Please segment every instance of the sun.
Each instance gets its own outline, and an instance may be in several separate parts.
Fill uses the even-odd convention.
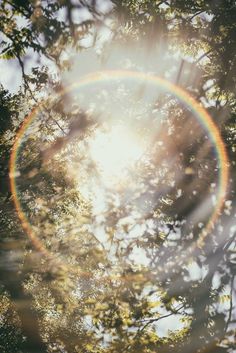
[[[112,185],[118,181],[124,179],[136,162],[140,159],[144,152],[144,144],[140,135],[132,131],[133,130],[122,125],[114,125],[106,131],[97,130],[90,142],[90,154],[101,176],[104,183]]]

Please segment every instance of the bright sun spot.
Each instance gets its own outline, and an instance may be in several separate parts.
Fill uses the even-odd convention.
[[[126,176],[128,171],[142,155],[144,151],[144,147],[140,137],[136,134],[132,133],[132,131],[120,125],[114,125],[108,132],[104,132],[97,130],[90,144],[90,151],[92,159],[96,164],[99,172],[101,175],[105,183],[114,184],[119,179],[121,179]]]

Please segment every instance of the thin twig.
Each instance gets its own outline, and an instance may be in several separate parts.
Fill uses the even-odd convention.
[[[197,64],[206,56],[213,51],[213,48],[210,49],[199,57],[195,62],[195,64]]]
[[[160,321],[162,319],[169,317],[169,316],[177,314],[179,311],[180,310],[185,306],[183,305],[181,306],[177,309],[174,311],[170,313],[157,318],[150,319],[138,332],[142,332],[147,326],[154,322]]]
[[[231,322],[232,313],[233,307],[233,291],[234,281],[235,275],[233,275],[231,280],[231,284],[230,299],[230,304],[229,313],[228,320],[227,320],[224,332],[226,333],[228,329],[229,325]]]
[[[200,14],[204,12],[205,12],[205,10],[201,10],[199,11],[193,15],[187,20],[192,21],[192,19],[199,15]]]

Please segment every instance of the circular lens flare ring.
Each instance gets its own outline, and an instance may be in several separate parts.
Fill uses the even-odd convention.
[[[207,132],[216,151],[218,165],[219,169],[218,178],[218,185],[216,199],[216,206],[207,224],[200,234],[198,239],[192,246],[188,248],[188,252],[192,253],[197,246],[202,246],[207,236],[212,229],[221,212],[227,192],[229,173],[229,163],[225,147],[219,131],[212,119],[205,109],[191,96],[183,89],[164,79],[156,76],[140,72],[126,71],[121,71],[104,71],[88,75],[82,78],[77,82],[60,92],[61,96],[75,89],[79,89],[94,84],[104,82],[108,82],[112,80],[136,80],[141,83],[146,82],[151,84],[167,92],[169,92],[189,108],[196,118]],[[23,137],[41,109],[41,105],[37,106],[26,118],[17,134],[15,142],[11,153],[10,162],[10,183],[12,195],[17,212],[23,228],[26,232],[37,250],[50,257],[54,256],[42,243],[33,229],[23,210],[18,196],[18,192],[16,183],[17,169],[17,158]]]

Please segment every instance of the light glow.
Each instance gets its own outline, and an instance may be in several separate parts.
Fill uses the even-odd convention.
[[[216,204],[214,209],[206,226],[200,233],[197,241],[192,244],[183,254],[183,258],[193,253],[196,248],[202,246],[213,228],[218,218],[221,214],[225,201],[228,189],[229,173],[229,162],[226,149],[217,126],[204,108],[192,97],[180,87],[173,84],[162,78],[140,72],[126,71],[106,71],[92,74],[85,77],[74,83],[68,88],[61,92],[61,96],[76,89],[82,90],[87,87],[95,87],[102,83],[117,82],[117,79],[137,83],[147,82],[155,87],[160,88],[165,92],[169,92],[188,108],[206,131],[213,146],[217,157],[218,166],[218,183],[216,193]],[[37,250],[50,257],[54,256],[53,252],[49,251],[42,242],[27,216],[21,203],[19,185],[21,178],[17,177],[19,169],[18,164],[18,160],[22,152],[22,143],[29,133],[32,126],[39,116],[39,112],[42,110],[42,106],[37,106],[25,119],[17,134],[16,140],[12,149],[10,161],[10,183],[13,199],[19,219],[21,220],[22,226],[32,241]],[[125,167],[130,169],[130,154],[125,151],[125,159],[128,163],[121,162],[121,170]],[[125,140],[122,134],[122,149],[124,152]],[[96,184],[96,189],[102,193],[102,185],[99,190]],[[105,166],[110,164],[106,162],[103,166],[103,171]],[[111,165],[115,164],[115,158],[113,159]],[[111,150],[111,145],[106,147]],[[96,163],[96,151],[94,163]],[[102,171],[102,165],[100,161],[100,167]],[[85,178],[79,178],[81,182]],[[97,163],[99,166],[99,157]],[[139,140],[137,136],[138,146]],[[170,267],[174,265],[170,263]],[[134,164],[135,157],[132,163]],[[91,178],[94,179],[92,174]],[[102,208],[105,209],[106,205]],[[89,181],[87,177],[86,181]]]
[[[92,159],[95,163],[103,181],[106,186],[113,186],[126,178],[134,165],[141,157],[145,150],[143,141],[139,135],[134,133],[129,129],[121,125],[114,125],[106,132],[97,130],[90,143],[90,154]]]

